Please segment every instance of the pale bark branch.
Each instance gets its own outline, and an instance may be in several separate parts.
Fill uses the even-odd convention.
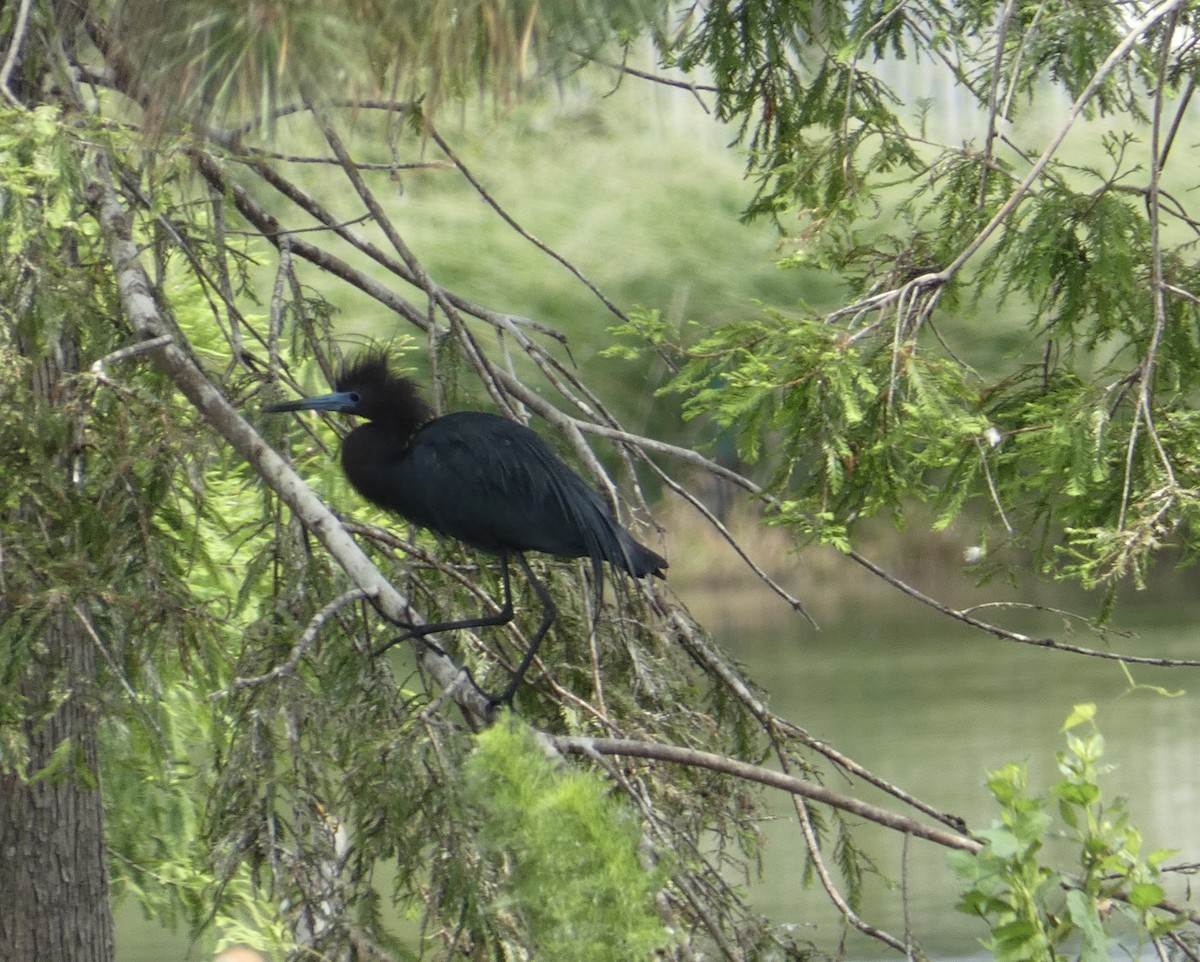
[[[221,437],[257,471],[345,571],[348,577],[388,620],[401,625],[413,618],[407,599],[383,576],[333,514],[278,453],[273,450],[174,340],[157,345],[152,354],[161,369]],[[91,186],[91,198],[109,250],[121,303],[136,335],[145,340],[160,339],[172,332],[160,312],[131,234],[129,217],[112,182],[105,161],[99,161],[98,177]],[[461,671],[449,657],[427,645],[417,645],[417,656],[425,668],[442,687],[449,687]],[[457,689],[459,704],[482,719],[488,713],[488,703],[483,693],[465,686]]]
[[[976,853],[982,850],[984,845],[971,837],[928,825],[906,816],[900,815],[828,788],[820,784],[725,756],[683,747],[628,739],[562,736],[551,739],[562,752],[637,757],[703,768],[784,791],[814,801],[826,804],[896,831],[927,840],[944,847]]]

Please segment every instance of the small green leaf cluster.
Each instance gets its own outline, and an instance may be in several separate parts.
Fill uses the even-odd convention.
[[[1064,725],[1067,748],[1056,756],[1063,778],[1044,795],[1030,794],[1026,766],[1013,762],[989,774],[988,787],[1000,810],[1000,819],[988,829],[975,834],[986,843],[980,853],[953,852],[949,862],[965,886],[958,908],[985,921],[992,935],[983,943],[999,962],[1054,962],[1075,954],[1084,962],[1107,962],[1118,938],[1140,942],[1159,937],[1183,921],[1165,905],[1161,868],[1170,851],[1157,850],[1142,858],[1142,836],[1131,823],[1123,798],[1105,802],[1100,785],[1104,739],[1094,725],[1095,705],[1077,705]],[[1056,868],[1049,860],[1050,850],[1060,848],[1063,841],[1075,852],[1073,869]],[[1075,730],[1085,726],[1091,729],[1082,735]]]
[[[898,101],[893,92],[858,62],[862,53],[904,52],[903,17],[879,17],[881,4],[867,3],[849,6],[808,3],[791,4],[784,15],[774,3],[754,1],[746,3],[714,3],[664,56],[687,71],[703,66],[713,72],[717,90],[716,115],[736,125],[748,149],[748,169],[759,185],[745,216],[776,215],[797,204],[822,216],[850,217],[870,203],[869,183],[873,176],[917,167],[917,156],[897,112]]]
[[[641,827],[626,804],[614,799],[603,781],[591,773],[556,766],[540,748],[528,728],[512,720],[494,725],[477,737],[477,746],[465,767],[469,790],[483,814],[478,835],[479,845],[495,866],[508,869],[491,910],[495,914],[516,913],[526,925],[536,958],[557,962],[621,962],[648,958],[673,939],[656,911],[656,896],[668,879],[664,864],[647,870],[642,863]]]
[[[773,520],[835,544],[845,544],[850,521],[889,509],[898,520],[903,502],[914,495],[941,502],[943,518],[952,519],[971,486],[946,484],[947,474],[971,475],[978,443],[990,426],[973,389],[955,365],[931,352],[910,351],[895,359],[889,352],[858,341],[813,316],[788,317],[769,310],[764,318],[725,325],[689,349],[690,359],[666,390],[682,394],[685,418],[707,415],[733,435],[740,458],[751,463],[766,459],[772,471],[766,486],[778,496]]]

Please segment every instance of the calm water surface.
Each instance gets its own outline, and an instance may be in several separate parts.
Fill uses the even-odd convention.
[[[1187,692],[1171,699],[1148,691],[1131,691],[1117,663],[1060,654],[998,641],[905,606],[870,606],[842,619],[824,619],[821,632],[809,631],[798,618],[761,625],[746,633],[727,632],[726,647],[769,692],[774,709],[883,777],[938,808],[963,816],[973,828],[986,827],[996,815],[984,788],[986,772],[1011,760],[1029,762],[1031,786],[1041,791],[1057,778],[1053,754],[1062,747],[1061,724],[1075,702],[1096,701],[1113,771],[1106,779],[1106,796],[1125,794],[1148,851],[1159,847],[1179,848],[1179,861],[1200,860],[1200,764],[1200,670],[1135,669],[1135,680]],[[777,797],[771,807],[778,816],[763,827],[768,838],[762,881],[751,886],[754,902],[776,920],[802,926],[806,935],[826,950],[835,949],[843,930],[823,891],[802,884],[803,848],[786,798]],[[953,910],[958,890],[941,848],[915,839],[908,848],[909,915],[920,944],[936,959],[978,955],[981,924]],[[1123,612],[1125,625],[1137,628],[1137,638],[1111,640],[1112,649],[1134,654],[1200,658],[1200,602]],[[870,878],[862,917],[902,938],[901,895],[888,886],[901,878],[901,844],[894,834],[865,824],[858,832],[860,844],[873,853],[886,880]],[[141,919],[136,909],[126,906],[118,915],[118,962],[148,962],[207,957],[185,940]],[[1025,628],[1090,647],[1104,647],[1105,641],[1084,632],[1069,637],[1059,617]],[[878,943],[854,933],[846,938],[851,959],[891,954]],[[826,783],[899,812],[899,804],[830,774]]]
[[[1179,848],[1178,862],[1200,859],[1200,669],[1132,669],[1137,682],[1186,692],[1175,698],[1131,688],[1118,663],[1002,642],[917,611],[916,622],[906,605],[907,618],[850,618],[820,631],[766,631],[728,641],[729,648],[770,692],[772,707],[887,780],[940,809],[963,816],[972,828],[986,828],[997,815],[984,786],[987,772],[1013,760],[1028,762],[1031,789],[1040,793],[1060,777],[1053,757],[1064,745],[1061,726],[1074,703],[1097,702],[1097,721],[1107,743],[1106,760],[1116,767],[1101,784],[1106,797],[1127,796],[1133,824],[1142,830],[1144,854],[1158,848]],[[777,819],[769,824],[763,881],[752,888],[756,904],[777,920],[805,926],[811,939],[823,948],[834,948],[843,930],[822,889],[802,885],[804,850],[788,800],[776,799]],[[983,925],[953,910],[958,889],[942,848],[914,839],[908,853],[908,907],[914,933],[931,956],[948,958],[979,954]],[[1197,659],[1200,649],[1200,604],[1124,612],[1126,625],[1137,626],[1137,637],[1105,640],[1085,632],[1068,635],[1060,616],[1026,628],[1083,646],[1135,654]],[[892,885],[901,879],[902,843],[893,833],[867,825],[856,836],[875,857],[887,881],[872,878],[860,916],[902,939],[904,928],[900,894]],[[897,802],[831,774],[826,784],[902,813]],[[859,958],[892,954],[879,943],[855,933],[847,938],[848,955]]]

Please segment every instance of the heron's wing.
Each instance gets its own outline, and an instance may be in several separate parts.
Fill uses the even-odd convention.
[[[415,522],[488,551],[539,551],[565,557],[588,557],[625,566],[619,526],[600,497],[531,430],[505,418],[481,412],[459,412],[436,419],[416,434],[395,471],[393,508]]]

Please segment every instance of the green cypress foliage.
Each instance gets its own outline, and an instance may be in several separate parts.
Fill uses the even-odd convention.
[[[481,734],[465,771],[470,792],[484,814],[477,840],[495,870],[503,866],[509,877],[498,889],[505,894],[492,905],[492,912],[518,915],[543,962],[623,962],[650,958],[654,950],[672,940],[656,909],[655,898],[667,878],[663,866],[645,869],[641,849],[641,827],[626,803],[612,797],[604,781],[592,773],[558,766],[542,751],[528,727],[514,720],[497,724]]]

